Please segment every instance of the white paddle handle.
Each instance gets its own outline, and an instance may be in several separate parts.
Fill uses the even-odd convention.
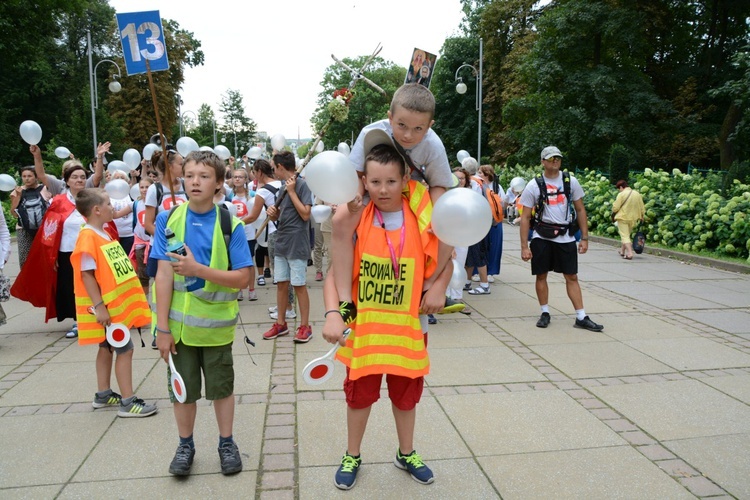
[[[169,362],[169,366],[172,373],[177,373],[177,371],[173,362],[172,355],[170,351],[168,360]]]
[[[321,358],[322,359],[333,359],[334,356],[340,346],[340,345],[337,341],[335,344],[326,355]],[[343,338],[345,339],[351,331],[351,330],[352,329],[348,328],[343,332]]]

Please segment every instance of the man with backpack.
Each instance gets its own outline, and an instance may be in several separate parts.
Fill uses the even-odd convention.
[[[32,243],[41,224],[44,215],[48,207],[51,195],[43,185],[39,183],[34,167],[23,167],[21,171],[22,186],[16,187],[11,193],[11,212],[15,212],[18,218],[17,233],[17,240],[19,255],[19,266],[23,267]]]
[[[585,313],[581,291],[577,276],[578,266],[577,253],[586,253],[588,249],[588,233],[587,216],[583,202],[584,192],[578,181],[567,172],[561,172],[562,153],[557,147],[548,146],[541,151],[541,161],[545,172],[528,183],[521,196],[523,208],[520,233],[522,260],[531,261],[532,275],[536,276],[536,293],[541,309],[541,315],[535,326],[546,329],[551,320],[548,303],[549,291],[546,277],[549,271],[562,273],[565,279],[567,293],[575,309],[576,315],[574,327],[596,332],[603,331],[603,325],[597,324]],[[582,235],[577,249],[574,234],[580,228]]]

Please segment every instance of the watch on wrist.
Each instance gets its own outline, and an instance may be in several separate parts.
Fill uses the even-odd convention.
[[[581,237],[581,240],[584,241],[588,241],[588,237]]]

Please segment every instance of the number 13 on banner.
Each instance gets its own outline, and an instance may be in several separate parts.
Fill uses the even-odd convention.
[[[124,58],[128,75],[147,73],[146,64],[147,60],[151,71],[169,70],[169,66],[164,35],[159,11],[141,12],[116,14],[122,45]]]

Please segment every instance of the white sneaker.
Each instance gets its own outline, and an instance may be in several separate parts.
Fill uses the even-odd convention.
[[[250,301],[257,301],[258,299],[257,294],[255,290],[249,290],[247,300]]]
[[[275,306],[268,307],[268,312],[271,313],[276,313],[278,309],[278,307],[274,305]]]
[[[471,280],[474,282],[479,282],[480,280],[479,276],[480,275],[476,274],[472,276]]]
[[[287,310],[285,316],[286,319],[295,319],[297,316],[295,311],[293,310]],[[275,320],[278,319],[278,313],[279,312],[275,311],[271,313],[269,313],[270,318]]]
[[[488,276],[488,281],[489,283],[493,283],[495,282],[495,278],[491,275]]]

